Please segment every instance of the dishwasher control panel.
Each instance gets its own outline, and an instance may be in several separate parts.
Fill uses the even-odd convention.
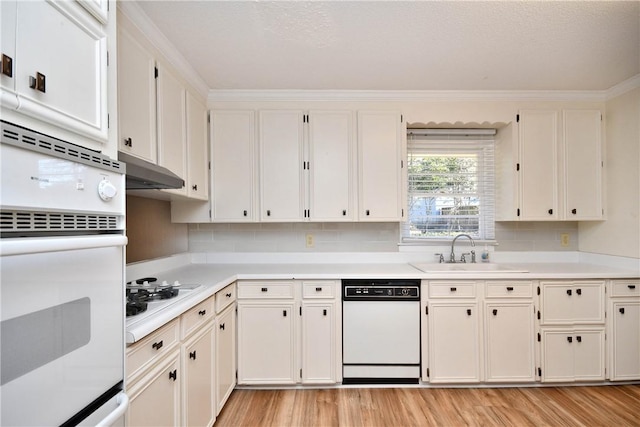
[[[369,281],[363,280],[351,281],[343,280],[343,300],[407,300],[414,301],[420,299],[420,282],[415,283],[405,280],[396,282],[392,281]]]

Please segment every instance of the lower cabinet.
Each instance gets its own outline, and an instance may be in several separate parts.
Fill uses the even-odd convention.
[[[229,306],[217,315],[216,324],[216,394],[217,398],[216,409],[218,415],[235,387],[236,381],[236,311],[235,304]]]
[[[541,350],[542,356],[542,364],[541,381],[546,382],[601,381],[605,379],[604,361],[605,349],[604,328],[572,328],[570,329],[543,329]]]
[[[610,283],[608,310],[608,329],[609,380],[614,381],[640,380],[640,280],[615,280]]]
[[[215,333],[214,324],[210,323],[182,345],[181,357],[184,380],[182,382],[183,388],[182,393],[183,421],[182,425],[189,426],[208,426],[212,425],[217,414],[215,406],[215,378],[214,353]]]

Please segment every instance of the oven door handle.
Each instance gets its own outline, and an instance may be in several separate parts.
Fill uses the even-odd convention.
[[[125,413],[128,408],[129,404],[129,399],[126,393],[122,392],[117,395],[117,401],[118,405],[114,411],[113,411],[102,420],[96,424],[96,427],[108,427],[113,425],[115,421],[119,419]]]
[[[99,235],[97,236],[58,237],[38,238],[26,238],[4,239],[0,240],[0,255],[4,256],[41,253],[54,252],[70,250],[87,249],[108,247],[125,246],[127,243],[127,237],[123,235]]]

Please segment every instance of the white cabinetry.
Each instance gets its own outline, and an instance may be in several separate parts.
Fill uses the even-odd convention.
[[[213,324],[210,322],[207,326],[203,327],[182,345],[181,355],[184,379],[182,381],[183,388],[182,393],[183,420],[182,425],[189,426],[208,426],[212,425],[217,414],[215,407],[215,379],[214,354],[215,332]]]
[[[209,199],[208,188],[208,166],[207,133],[207,113],[206,106],[202,103],[188,90],[186,96],[187,150],[187,172],[184,178],[186,182],[187,192],[187,196],[191,199],[201,200],[205,201]]]
[[[640,280],[614,280],[609,283],[608,320],[608,341],[609,369],[608,373],[610,381],[640,380]]]
[[[215,222],[250,222],[256,220],[255,196],[258,192],[254,190],[257,184],[255,170],[255,112],[246,110],[235,111],[211,111],[211,181],[212,189],[211,194],[212,216],[211,220]]]
[[[403,184],[403,176],[404,156],[406,141],[406,126],[399,112],[389,111],[359,111],[358,116],[358,156],[359,178],[359,221],[401,221],[404,215]]]
[[[535,372],[534,323],[535,316],[533,300],[533,286],[531,282],[497,281],[485,283],[484,319],[485,341],[485,381],[490,382],[529,382],[535,381]]]
[[[94,149],[102,150],[108,139],[107,113],[108,109],[107,90],[107,29],[76,2],[20,1],[2,1],[2,65],[1,94],[2,106],[11,117],[4,117],[28,127],[43,129],[38,123],[31,123],[30,118],[92,140],[83,142],[83,138],[72,139],[72,142]],[[10,114],[16,110],[20,115]]]
[[[498,158],[496,163],[497,187],[497,219],[503,220],[543,221],[552,220],[601,220],[604,216],[602,205],[602,116],[599,110],[521,110],[517,116],[515,133],[507,127],[498,133],[496,151]]]
[[[216,414],[219,414],[235,386],[236,380],[236,284],[232,283],[216,294],[216,376]]]
[[[605,345],[604,336],[605,322],[604,297],[605,287],[603,281],[544,281],[540,283],[541,293],[541,312],[540,316],[541,334],[541,381],[549,382],[597,381],[605,379]]]
[[[476,290],[479,284],[473,281],[449,282],[430,281],[426,290],[423,284],[423,295],[429,294],[429,300],[424,320],[428,325],[428,378],[422,378],[433,383],[472,383],[481,381],[481,368],[480,361],[482,336],[481,336],[479,307],[476,298]]]

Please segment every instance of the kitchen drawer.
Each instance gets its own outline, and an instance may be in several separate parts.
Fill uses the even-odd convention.
[[[261,281],[257,282],[238,282],[238,299],[289,299],[294,297],[294,282],[280,281]]]
[[[199,327],[215,317],[215,312],[214,297],[210,297],[181,315],[181,320],[182,340],[199,328]]]
[[[485,293],[487,298],[529,298],[533,296],[533,283],[528,281],[524,282],[504,281],[496,281],[494,282],[486,282],[485,287]]]
[[[303,298],[335,298],[336,293],[337,281],[304,281],[302,285]]]
[[[612,284],[611,289],[611,296],[615,297],[622,296],[640,296],[640,280],[616,280],[611,282]]]
[[[179,343],[179,330],[180,322],[178,317],[163,326],[146,337],[142,340],[127,347],[126,354],[126,366],[127,380],[130,381],[134,377],[140,374],[148,367],[153,365],[161,358],[172,350]]]
[[[216,293],[215,296],[215,309],[217,314],[221,313],[224,309],[232,303],[236,301],[236,284],[232,283]]]
[[[478,285],[478,282],[472,281],[447,281],[439,282],[431,281],[429,284],[429,296],[432,298],[474,298],[476,295],[476,289]]]

